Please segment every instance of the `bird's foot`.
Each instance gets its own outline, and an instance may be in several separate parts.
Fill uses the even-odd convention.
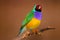
[[[30,32],[28,35],[28,36],[35,35],[41,35],[41,32]]]
[[[41,32],[36,32],[33,34],[40,35],[41,35]]]
[[[30,36],[34,34],[35,33],[31,33],[31,32],[27,35]]]
[[[32,35],[41,35],[41,32],[35,32],[35,33],[27,31],[28,32],[24,33],[22,38],[25,38]]]

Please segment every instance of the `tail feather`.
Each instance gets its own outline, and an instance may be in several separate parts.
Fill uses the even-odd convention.
[[[26,25],[24,28],[20,29],[20,30],[17,36],[21,35],[27,30],[26,27]]]

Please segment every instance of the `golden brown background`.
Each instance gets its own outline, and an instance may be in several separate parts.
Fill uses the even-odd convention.
[[[45,27],[49,26],[54,27],[57,29],[52,31],[51,29],[51,31],[47,31],[43,33],[43,40],[60,40],[60,1],[58,0],[0,0],[0,40],[12,40],[17,34],[21,25],[22,20],[23,20],[28,12],[32,9],[34,4],[41,4],[43,8],[42,9],[43,15],[42,24],[41,22],[41,27]]]

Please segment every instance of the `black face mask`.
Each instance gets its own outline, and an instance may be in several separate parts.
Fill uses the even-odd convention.
[[[35,9],[36,11],[41,12],[41,10],[36,8]]]

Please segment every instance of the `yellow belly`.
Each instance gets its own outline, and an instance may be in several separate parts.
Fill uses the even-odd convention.
[[[42,21],[35,18],[31,18],[33,19],[26,25],[27,29],[34,29],[38,27],[41,22]]]

